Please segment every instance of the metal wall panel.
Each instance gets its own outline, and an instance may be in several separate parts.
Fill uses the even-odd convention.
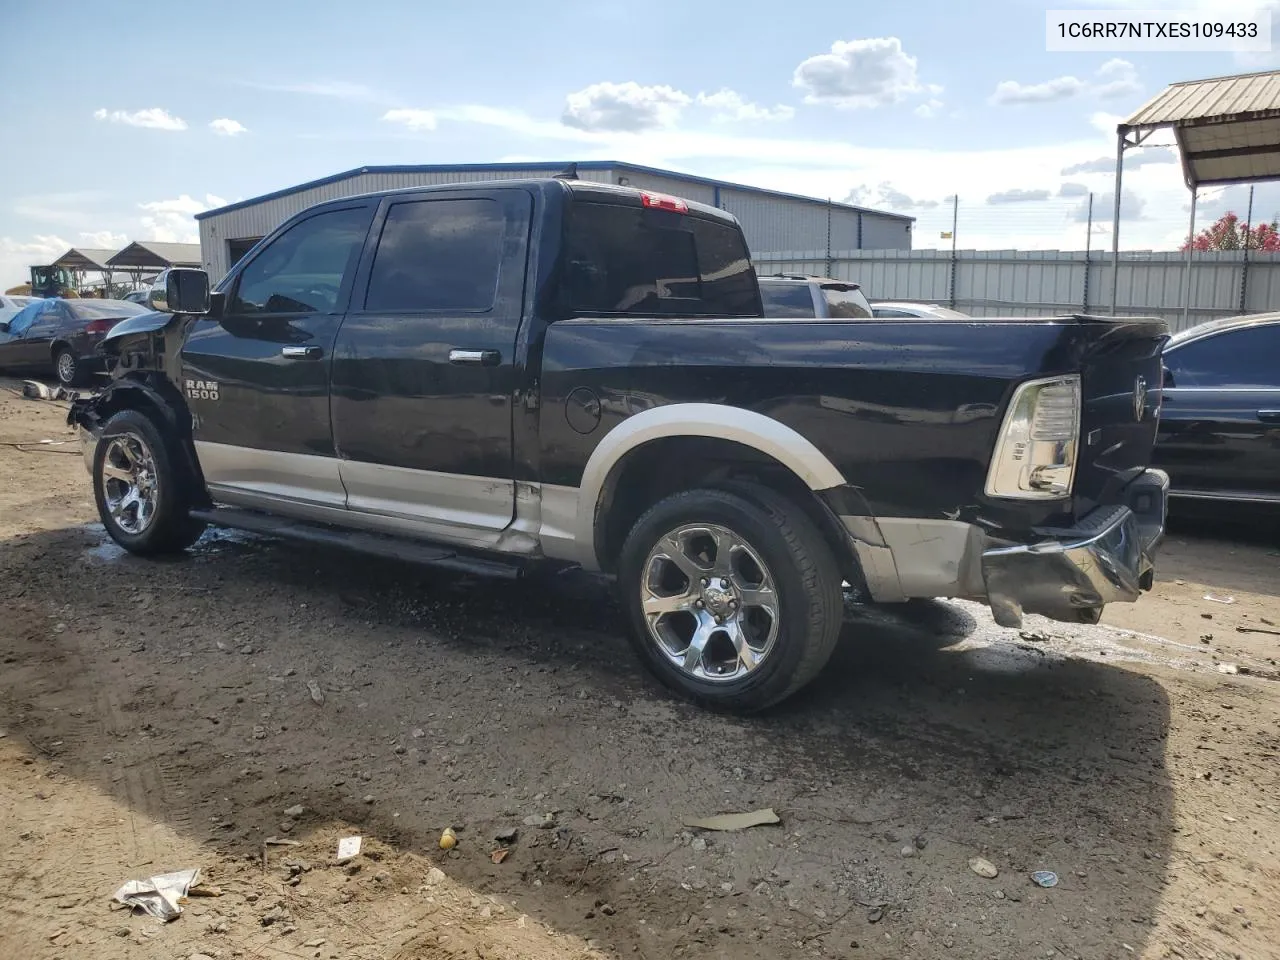
[[[975,316],[1052,316],[1076,313],[1110,314],[1112,269],[1109,256],[1093,253],[1052,251],[958,251],[954,259],[955,308]],[[1211,319],[1239,314],[1280,310],[1280,254],[1249,253],[1243,310],[1241,306],[1243,264],[1240,252],[1197,253],[1193,262],[1187,320],[1182,319],[1185,255],[1174,252],[1121,253],[1116,314],[1162,317],[1174,332]],[[900,300],[946,304],[951,302],[953,266],[951,251],[836,250],[830,263],[831,276],[858,282],[871,300]],[[823,251],[790,253],[786,258],[756,260],[759,272],[822,273],[829,268]]]

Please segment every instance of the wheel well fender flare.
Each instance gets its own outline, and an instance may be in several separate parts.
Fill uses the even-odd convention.
[[[677,437],[704,437],[732,441],[754,449],[785,466],[814,492],[845,484],[845,477],[812,442],[792,428],[764,414],[731,405],[708,403],[678,403],[651,408],[627,418],[607,433],[591,454],[584,469],[579,490],[574,540],[579,554],[579,562],[589,569],[600,569],[596,546],[596,536],[608,490],[616,483],[622,465],[628,454],[653,441]]]

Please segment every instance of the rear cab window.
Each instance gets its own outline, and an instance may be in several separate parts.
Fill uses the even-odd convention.
[[[576,200],[570,204],[565,239],[565,285],[569,315],[611,315],[705,317],[761,317],[760,294],[744,237],[734,224],[703,217],[692,211],[686,213],[590,200]]]
[[[815,305],[810,285],[806,282],[778,282],[762,281],[759,286],[766,318],[815,318],[816,314]]]

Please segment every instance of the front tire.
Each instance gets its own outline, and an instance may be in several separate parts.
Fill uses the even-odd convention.
[[[111,539],[127,550],[140,556],[178,552],[193,544],[203,532],[206,525],[190,516],[191,498],[190,482],[176,467],[177,460],[170,444],[150,417],[137,410],[126,410],[112,416],[103,428],[93,459],[93,486],[100,517]]]
[[[817,675],[834,651],[843,620],[842,577],[827,541],[800,507],[769,489],[755,486],[741,492],[703,489],[678,493],[659,502],[637,521],[624,544],[617,573],[632,640],[643,662],[664,684],[679,694],[708,706],[744,713],[759,711],[792,696]]]

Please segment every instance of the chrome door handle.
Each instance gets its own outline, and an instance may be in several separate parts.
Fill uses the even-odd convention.
[[[319,359],[322,355],[322,349],[318,346],[287,346],[282,348],[281,355],[286,358],[293,359]]]
[[[501,362],[501,353],[496,350],[455,349],[449,351],[449,362],[454,364],[467,365],[496,366]]]

